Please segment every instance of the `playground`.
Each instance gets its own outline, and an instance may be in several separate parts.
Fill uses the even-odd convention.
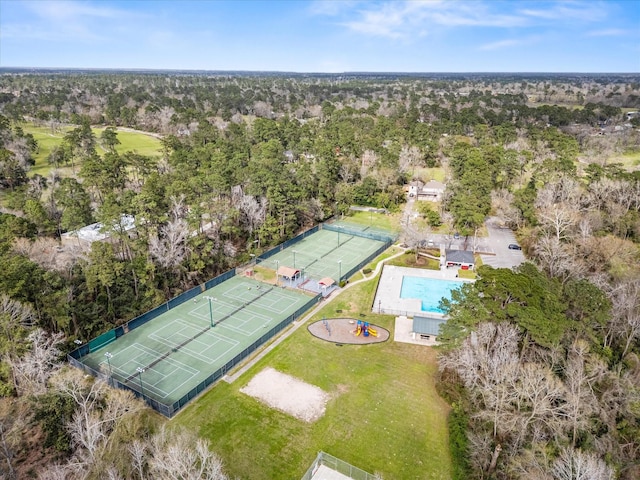
[[[313,323],[308,326],[308,330],[313,336],[326,341],[338,344],[346,344],[361,345],[385,342],[389,339],[390,334],[389,331],[377,325],[368,324],[368,322],[351,318],[333,318],[320,320]]]

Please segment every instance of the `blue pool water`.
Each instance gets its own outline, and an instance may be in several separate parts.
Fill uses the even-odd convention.
[[[416,298],[422,300],[421,311],[444,314],[444,313],[438,306],[441,299],[443,298],[451,299],[451,291],[462,286],[463,282],[435,279],[421,277],[403,276],[400,298]]]

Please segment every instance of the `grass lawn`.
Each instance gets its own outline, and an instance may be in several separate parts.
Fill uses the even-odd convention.
[[[630,171],[637,170],[640,166],[640,149],[631,149],[626,152],[620,155],[613,156],[608,159],[608,163],[618,163],[622,165],[626,169]]]
[[[425,182],[425,183],[431,180],[433,180],[444,183],[446,173],[444,168],[440,167],[420,167],[415,169],[413,176],[414,178],[418,178]]]
[[[116,151],[121,154],[128,151],[132,151],[141,155],[152,157],[160,157],[162,146],[161,142],[158,138],[139,132],[126,131],[117,129],[117,138],[121,143],[116,146]],[[98,140],[98,144],[101,135],[105,128],[92,128]],[[98,153],[105,153],[101,146],[98,146]]]
[[[434,270],[440,270],[440,265],[439,261],[423,256],[418,256],[416,261],[416,254],[413,252],[408,252],[386,263],[389,265],[414,268],[422,268]],[[427,251],[434,256],[439,256],[439,250]]]
[[[436,356],[431,348],[388,341],[381,344],[355,346],[349,345],[340,346],[314,338],[303,326],[232,384],[221,382],[175,417],[172,423],[194,429],[212,442],[213,450],[220,454],[231,477],[254,479],[296,479],[301,477],[321,449],[369,472],[380,472],[385,479],[451,479],[451,465],[446,420],[449,406],[435,392]],[[324,416],[313,424],[308,424],[270,408],[238,391],[267,365],[321,388],[332,395]],[[368,321],[393,331],[394,317],[370,313],[378,277],[346,290],[322,309],[311,321],[324,317],[365,315]]]
[[[400,214],[380,214],[373,212],[351,211],[349,215],[345,217],[345,220],[354,223],[362,225],[371,225],[375,227],[388,230],[392,232],[396,232],[400,230]]]
[[[53,167],[46,160],[52,149],[56,146],[60,145],[65,134],[74,128],[70,126],[61,127],[56,132],[52,132],[50,128],[38,126],[32,123],[23,123],[20,125],[26,133],[32,133],[39,146],[39,151],[33,155],[36,164],[29,171],[30,176],[38,174],[46,177]],[[148,156],[160,156],[161,143],[159,139],[142,133],[136,132],[123,131],[118,130],[118,138],[121,143],[116,149],[120,154],[131,151]],[[92,128],[97,141],[97,150],[99,154],[104,154],[104,151],[100,145],[99,138],[105,128]],[[71,172],[71,166],[60,168],[61,171],[67,171]]]

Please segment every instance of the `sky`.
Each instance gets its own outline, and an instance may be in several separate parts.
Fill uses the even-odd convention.
[[[640,0],[421,0],[367,1],[335,0],[297,1],[212,0],[182,1],[128,0],[124,1],[0,0],[0,67],[94,68],[318,72],[640,72]]]

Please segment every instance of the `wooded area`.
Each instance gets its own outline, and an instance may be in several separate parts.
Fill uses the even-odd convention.
[[[458,478],[629,479],[640,477],[640,119],[640,79],[636,76],[524,76],[264,75],[80,72],[4,72],[0,77],[0,352],[0,393],[5,397],[0,414],[0,453],[6,478],[18,478],[18,472],[41,472],[41,478],[97,478],[100,472],[111,472],[109,478],[169,478],[178,469],[202,469],[207,478],[224,478],[219,462],[201,441],[188,456],[191,465],[163,465],[171,441],[183,446],[190,442],[184,435],[159,430],[134,398],[60,368],[61,354],[212,277],[334,215],[347,214],[351,205],[373,206],[398,213],[406,199],[404,184],[430,181],[427,166],[445,171],[446,192],[429,216],[429,223],[453,234],[474,235],[492,213],[514,230],[530,261],[515,271],[479,267],[479,280],[454,294],[442,339],[440,393],[453,404],[449,430]],[[123,128],[154,134],[161,140],[157,156],[117,150]],[[45,158],[47,175],[31,173],[40,146],[30,129],[40,127],[60,138]],[[96,221],[108,240],[89,243],[68,234]],[[135,229],[124,228],[123,215],[135,218]],[[37,433],[39,440],[30,445],[24,428]],[[132,441],[146,435],[148,444]]]

